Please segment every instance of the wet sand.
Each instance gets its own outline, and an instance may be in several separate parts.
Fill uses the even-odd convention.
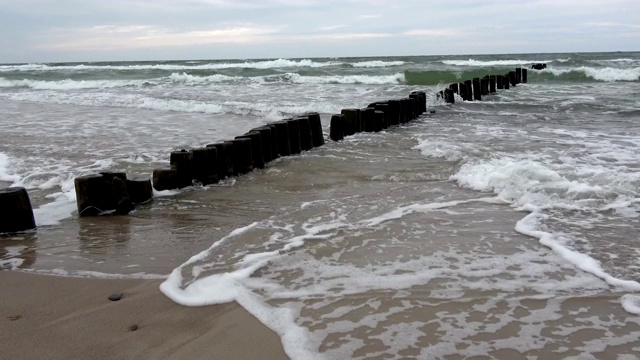
[[[0,271],[0,295],[2,299],[0,325],[1,358],[12,359],[61,358],[87,359],[288,359],[282,348],[279,337],[235,303],[197,308],[190,308],[177,305],[160,293],[158,280],[127,280],[70,278],[29,274],[11,271]],[[124,293],[120,301],[109,301],[108,296],[115,293]],[[137,329],[131,332],[130,327],[136,325]]]

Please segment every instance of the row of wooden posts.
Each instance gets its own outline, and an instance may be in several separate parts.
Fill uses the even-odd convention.
[[[153,187],[158,191],[182,188],[190,186],[195,182],[205,185],[213,184],[226,177],[242,175],[254,169],[264,168],[266,164],[279,157],[299,154],[325,144],[320,114],[315,111],[298,116],[274,122],[252,129],[248,132],[231,140],[214,143],[197,149],[175,151],[170,154],[170,164],[168,168],[156,169],[153,173]],[[390,126],[406,122],[415,118],[426,110],[426,96],[424,92],[414,92],[408,98],[376,102],[363,109],[343,109],[340,114],[332,115],[330,126],[330,138],[335,141],[341,140],[345,137],[363,131],[379,131]]]
[[[325,144],[320,113],[313,112],[260,126],[230,140],[211,144],[199,148],[170,152],[170,167],[153,170],[153,183],[149,177],[130,178],[123,172],[104,172],[74,178],[76,200],[79,216],[92,216],[108,214],[127,214],[138,204],[148,201],[153,197],[152,187],[159,191],[183,188],[197,183],[205,185],[213,184],[224,178],[241,175],[256,169],[264,168],[267,163],[279,157],[299,154]],[[335,142],[360,132],[375,132],[413,120],[426,111],[426,94],[421,91],[415,91],[405,98],[374,102],[363,108],[348,108],[331,117],[329,137]],[[12,233],[34,229],[36,225],[28,193],[24,187],[0,188],[0,233]]]
[[[107,213],[128,214],[136,205],[150,200],[153,195],[152,187],[159,191],[183,188],[197,183],[209,185],[227,177],[242,175],[255,169],[264,168],[267,163],[279,157],[299,154],[303,151],[307,151],[325,144],[320,115],[313,112],[259,126],[231,140],[206,145],[206,147],[170,152],[170,167],[153,170],[153,182],[147,177],[128,179],[124,172],[106,172],[78,177],[74,179],[79,216],[93,216]],[[374,102],[363,108],[344,109],[331,117],[329,137],[335,142],[359,132],[377,132],[389,127],[409,122],[427,111],[425,92],[415,90],[408,97]],[[518,68],[503,75],[492,75],[452,84],[437,94],[448,103],[455,103],[455,93],[465,101],[481,101],[483,96],[527,82],[527,69]],[[27,191],[21,187],[0,188],[0,233],[12,233],[36,228],[36,224]],[[534,69],[542,68],[542,64],[535,64]]]
[[[440,91],[438,95],[447,103],[455,104],[455,98],[454,94],[458,94],[464,101],[481,101],[482,97],[498,91],[495,90],[508,89],[522,83],[527,83],[527,69],[518,67],[514,71],[510,71],[503,75],[488,75],[482,78],[475,78],[459,83],[451,83],[448,88]]]

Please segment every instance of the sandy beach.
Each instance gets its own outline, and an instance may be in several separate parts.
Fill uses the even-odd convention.
[[[199,308],[190,308],[177,305],[160,293],[158,280],[126,280],[71,278],[37,275],[11,271],[0,271],[0,296],[2,300],[0,326],[1,357],[7,359],[195,359],[288,359],[282,348],[279,337],[235,303]],[[108,296],[122,292],[122,299],[118,301],[109,301]],[[133,332],[132,326],[138,326]]]

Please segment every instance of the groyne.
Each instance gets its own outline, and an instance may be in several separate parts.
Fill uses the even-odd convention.
[[[155,169],[151,177],[128,178],[124,172],[106,172],[81,176],[74,179],[78,216],[93,216],[109,214],[127,214],[137,205],[151,200],[153,196],[152,188],[158,191],[186,188],[195,184],[210,185],[229,177],[240,176],[256,169],[262,169],[270,162],[280,157],[293,156],[324,145],[325,141],[320,114],[316,112],[309,112],[259,126],[228,140],[209,144],[194,149],[173,151],[169,155],[169,167]],[[427,112],[426,93],[422,91],[412,91],[407,97],[375,101],[364,107],[345,108],[338,114],[331,115],[328,136],[334,142],[361,132],[377,132],[412,121]],[[504,74],[488,75],[450,84],[436,95],[446,103],[455,104],[456,95],[464,101],[480,101],[485,97],[504,89],[509,89],[527,81],[527,69],[519,67]],[[24,188],[13,187],[0,190],[1,212],[0,233],[10,233],[33,229],[36,227],[28,194]],[[536,69],[545,64],[536,64],[532,67]]]

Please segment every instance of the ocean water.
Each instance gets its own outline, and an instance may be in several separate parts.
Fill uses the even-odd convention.
[[[0,239],[0,268],[67,276],[166,278],[160,290],[180,305],[199,306],[236,301],[281,336],[286,352],[294,359],[398,358],[517,358],[636,359],[640,353],[640,196],[640,53],[571,53],[361,58],[168,61],[0,65],[0,186],[24,186],[29,190],[39,230]],[[414,90],[425,90],[431,114],[379,133],[363,133],[335,142],[296,156],[277,159],[264,169],[216,184],[160,193],[126,217],[77,218],[73,177],[108,170],[149,176],[154,168],[168,165],[169,152],[232,138],[258,125],[308,111],[319,111],[327,135],[330,116],[344,108],[363,107],[374,101],[404,97]],[[542,62],[547,64],[546,70],[528,70],[528,83],[484,97],[484,101],[444,104],[434,95],[448,84]]]

